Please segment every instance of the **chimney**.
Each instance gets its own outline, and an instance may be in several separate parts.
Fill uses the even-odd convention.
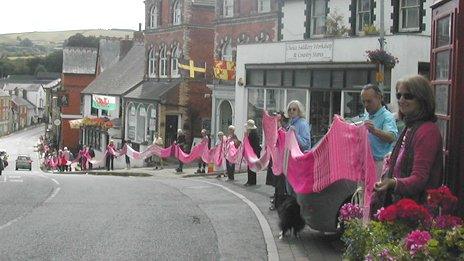
[[[133,35],[133,39],[134,41],[142,43],[144,39],[144,35],[142,31],[142,23],[139,23],[139,30],[134,32]]]
[[[23,98],[27,100],[27,92],[24,88],[22,91],[22,94]]]
[[[119,59],[122,60],[132,47],[133,45],[133,41],[128,39],[125,39],[120,41],[120,48]]]

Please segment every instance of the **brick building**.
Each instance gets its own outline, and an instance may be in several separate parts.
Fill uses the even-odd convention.
[[[236,61],[237,46],[243,44],[258,43],[275,42],[279,40],[279,27],[281,18],[280,13],[280,3],[276,0],[216,0],[215,17],[214,60]],[[212,107],[212,133],[216,133],[219,131],[226,131],[228,126],[234,122],[235,114],[235,80],[230,81],[217,80],[209,87],[213,90]]]
[[[213,60],[214,30],[213,26],[215,1],[211,0],[145,0],[145,18],[146,70],[145,75],[146,81],[139,88],[154,90],[152,97],[140,97],[140,95],[134,95],[129,98],[140,100],[142,105],[144,99],[148,100],[145,104],[151,103],[155,99],[159,101],[158,110],[159,119],[151,121],[157,126],[150,128],[159,131],[160,135],[165,138],[166,145],[170,144],[175,137],[177,129],[181,128],[185,130],[188,137],[199,136],[201,128],[210,129],[211,105],[210,96],[211,92],[206,85],[206,79],[211,77]],[[202,67],[206,65],[208,69],[205,77],[196,73],[195,78],[191,79],[182,76],[178,64],[190,60],[194,61],[196,67]],[[129,110],[134,103],[127,102],[125,112]],[[146,110],[145,106],[138,106],[137,110]],[[145,93],[139,90],[134,90],[140,94]],[[141,114],[132,109],[132,113]]]
[[[10,124],[12,124],[11,109],[11,96],[6,92],[2,90],[0,90],[0,136],[2,136],[10,133],[11,129]]]
[[[59,140],[59,145],[64,147],[65,146],[72,150],[77,150],[79,143],[79,130],[70,128],[69,121],[82,118],[81,107],[81,92],[95,79],[96,75],[97,56],[98,50],[97,48],[82,47],[66,47],[63,51],[62,89],[57,97],[57,104],[61,105],[61,128]]]

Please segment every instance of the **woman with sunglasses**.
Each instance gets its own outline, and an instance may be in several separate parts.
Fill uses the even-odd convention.
[[[403,120],[406,126],[399,138],[394,148],[388,164],[388,168],[383,177],[383,180],[375,184],[376,196],[377,204],[373,209],[390,204],[402,198],[410,198],[419,202],[424,202],[426,199],[426,190],[440,186],[442,179],[442,138],[438,127],[435,123],[437,119],[435,113],[435,100],[430,83],[425,77],[417,75],[398,81],[396,88],[396,97],[398,101],[399,109],[399,118]]]

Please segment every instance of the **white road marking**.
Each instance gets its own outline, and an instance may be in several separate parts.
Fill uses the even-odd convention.
[[[29,212],[25,212],[27,213],[24,213],[18,217],[12,220],[1,226],[0,225],[0,230],[1,230],[13,224],[21,219],[26,216]]]
[[[60,184],[56,179],[52,178],[50,179],[58,185],[60,185]]]
[[[264,216],[257,206],[243,195],[228,188],[222,185],[206,181],[200,180],[194,180],[201,182],[213,185],[221,188],[236,196],[244,202],[251,208],[258,220],[261,227],[266,244],[268,255],[268,261],[275,261],[279,260],[279,256],[274,238],[269,224]]]
[[[47,203],[57,195],[61,189],[62,188],[58,187],[56,188],[55,188],[53,192],[44,202],[45,203]]]

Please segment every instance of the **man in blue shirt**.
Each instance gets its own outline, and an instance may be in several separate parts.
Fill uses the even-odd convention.
[[[369,84],[364,86],[361,95],[362,102],[368,114],[364,118],[364,123],[369,131],[369,135],[368,136],[376,166],[377,179],[380,180],[384,157],[392,151],[393,143],[398,135],[398,131],[394,115],[389,111],[386,108],[382,100],[383,96],[381,90],[375,85]]]

